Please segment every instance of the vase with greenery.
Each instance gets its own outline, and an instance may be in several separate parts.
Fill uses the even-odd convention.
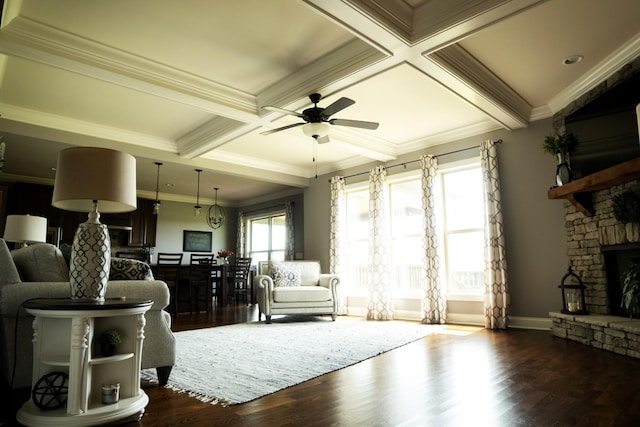
[[[636,257],[631,262],[628,268],[622,273],[621,280],[623,286],[622,291],[622,296],[621,307],[625,309],[629,314],[630,318],[632,318],[640,314],[640,258]]]
[[[557,157],[558,164],[556,170],[556,183],[560,186],[568,183],[571,179],[571,171],[569,165],[567,156],[575,147],[577,143],[577,139],[574,134],[570,133],[546,136],[543,143],[543,150],[548,153]]]
[[[102,356],[111,356],[115,354],[117,347],[122,341],[121,334],[116,330],[114,329],[104,330],[100,336],[100,340],[101,352]]]

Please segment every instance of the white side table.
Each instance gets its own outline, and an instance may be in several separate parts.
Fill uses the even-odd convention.
[[[101,302],[90,300],[60,299],[38,299],[25,302],[24,306],[28,313],[34,315],[33,327],[34,331],[33,340],[34,345],[32,387],[46,374],[54,372],[68,372],[68,388],[66,405],[55,410],[41,410],[30,398],[17,413],[17,421],[27,426],[87,426],[107,423],[135,416],[139,419],[148,403],[148,397],[140,387],[141,356],[143,344],[145,320],[144,313],[153,305],[151,300],[108,300]],[[108,329],[117,329],[123,338],[114,356],[100,356],[99,338],[101,333]],[[102,385],[120,383],[120,398],[116,404],[102,404]]]

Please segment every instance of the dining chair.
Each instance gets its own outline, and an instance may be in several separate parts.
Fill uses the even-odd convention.
[[[249,279],[252,257],[236,257],[234,266],[232,268],[232,273],[229,279],[229,295],[234,297],[237,304],[241,296],[246,304],[248,304],[248,288],[250,283]]]
[[[212,308],[212,269],[211,267],[214,262],[214,254],[201,254],[193,253],[190,255],[189,276],[189,306],[190,314],[194,312],[193,308],[195,305],[195,312],[198,314],[200,302],[204,302],[205,308],[207,313],[211,312]]]
[[[164,281],[168,286],[170,294],[170,309],[177,318],[178,313],[179,291],[179,280],[183,253],[158,253],[157,262],[155,269],[155,279]]]

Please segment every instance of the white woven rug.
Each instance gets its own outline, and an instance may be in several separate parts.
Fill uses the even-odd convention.
[[[176,363],[172,370],[167,387],[180,392],[186,392],[202,401],[227,405],[243,403],[359,362],[424,337],[438,330],[440,326],[395,321],[375,322],[357,318],[340,317],[334,322],[327,317],[292,316],[273,319],[272,324],[254,322],[175,333],[177,349]],[[143,379],[156,380],[155,369],[143,370]]]

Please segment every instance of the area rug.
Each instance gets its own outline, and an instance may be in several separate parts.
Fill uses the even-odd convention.
[[[176,363],[172,370],[167,387],[213,404],[230,405],[244,403],[325,374],[357,363],[424,337],[438,330],[440,326],[398,321],[373,322],[358,318],[339,317],[334,323],[330,318],[303,316],[285,316],[273,320],[271,324],[255,322],[180,332],[175,333],[176,343]],[[143,379],[158,380],[153,369],[143,370]]]

